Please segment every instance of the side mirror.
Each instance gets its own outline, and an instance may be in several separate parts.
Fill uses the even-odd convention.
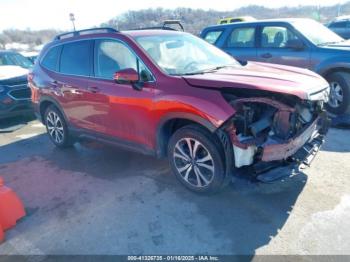
[[[139,75],[137,71],[135,69],[131,68],[127,68],[117,71],[114,75],[114,80],[116,83],[123,84],[131,84],[134,89],[137,90],[141,90],[143,85],[142,86],[142,82],[139,81]]]
[[[114,75],[114,80],[118,83],[134,83],[138,81],[139,80],[139,76],[137,72],[132,68],[128,68],[117,71]]]
[[[303,50],[305,48],[304,44],[301,40],[297,39],[295,39],[287,41],[286,45],[284,46],[287,48],[288,48],[296,50]]]

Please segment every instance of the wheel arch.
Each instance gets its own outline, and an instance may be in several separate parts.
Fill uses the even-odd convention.
[[[67,118],[63,110],[58,101],[57,102],[54,98],[48,97],[43,97],[40,99],[39,108],[39,113],[41,118],[41,122],[45,123],[44,122],[44,117],[46,110],[50,105],[54,105],[62,114],[66,123],[68,124]]]
[[[156,133],[156,153],[158,157],[166,156],[168,142],[172,134],[177,130],[182,127],[187,125],[194,124],[198,125],[204,128],[213,133],[217,130],[217,127],[208,120],[196,115],[188,113],[172,113],[164,117],[163,117],[158,125]]]
[[[216,136],[218,140],[217,142],[221,143],[224,165],[225,174],[224,185],[227,185],[231,180],[234,164],[234,156],[233,149],[229,135],[221,127],[217,127],[207,120],[200,117],[196,115],[188,114],[180,113],[182,114],[173,114],[162,119],[157,129],[157,140],[156,153],[158,157],[162,157],[166,156],[167,152],[168,143],[171,136],[175,131],[184,126],[194,124],[199,126],[207,130],[211,133]]]
[[[329,68],[319,73],[323,76],[323,77],[327,79],[327,77],[328,77],[332,74],[337,72],[341,72],[350,73],[350,69],[349,67],[339,66],[337,67],[335,67]]]

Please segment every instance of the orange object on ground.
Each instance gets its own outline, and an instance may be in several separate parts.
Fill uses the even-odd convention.
[[[21,201],[12,189],[8,188],[9,187],[4,186],[3,180],[0,176],[0,242],[4,241],[4,231],[16,225],[17,220],[25,216],[25,212],[24,207]]]

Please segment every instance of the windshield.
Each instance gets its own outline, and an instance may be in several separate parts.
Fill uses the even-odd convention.
[[[19,66],[27,69],[32,67],[33,65],[33,64],[30,60],[23,56],[17,53],[0,53],[0,66],[4,66],[8,65]]]
[[[313,20],[308,20],[304,19],[306,20],[302,20],[294,22],[293,23],[294,27],[310,41],[314,44],[317,45],[321,45],[333,43],[337,43],[345,40],[339,36],[335,33],[323,25]]]
[[[158,64],[167,74],[176,75],[197,74],[227,66],[241,66],[238,62],[230,56],[219,49],[199,38],[189,34],[174,34],[170,35],[142,36],[135,39],[150,56],[156,64]]]

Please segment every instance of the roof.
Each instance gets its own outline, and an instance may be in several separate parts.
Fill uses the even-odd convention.
[[[333,19],[331,22],[337,22],[346,20],[350,20],[350,15],[346,15],[342,16],[339,16]]]
[[[17,53],[15,51],[9,50],[0,50],[0,54],[5,53]]]
[[[249,24],[253,25],[257,24],[274,22],[287,23],[293,23],[299,21],[308,21],[313,19],[305,18],[279,18],[277,19],[267,19],[252,21],[245,21],[232,23],[226,24],[219,24],[206,27],[209,28],[221,28],[230,27],[238,25],[242,25]]]
[[[157,29],[153,29],[145,30],[141,29],[139,30],[130,30],[122,31],[119,33],[125,34],[132,37],[145,36],[150,36],[167,35],[172,35],[181,34],[185,33],[181,31],[167,30]]]
[[[168,27],[168,24],[178,24],[183,31],[183,27],[179,21],[175,20],[169,20],[164,22],[164,25],[160,27],[142,28],[133,30],[119,31],[113,28],[108,27],[92,28],[67,32],[57,35],[54,37],[53,41],[57,41],[69,39],[74,39],[80,37],[92,36],[96,35],[105,34],[123,34],[135,37],[136,36],[162,35],[166,34],[170,34],[178,31],[174,28]]]

